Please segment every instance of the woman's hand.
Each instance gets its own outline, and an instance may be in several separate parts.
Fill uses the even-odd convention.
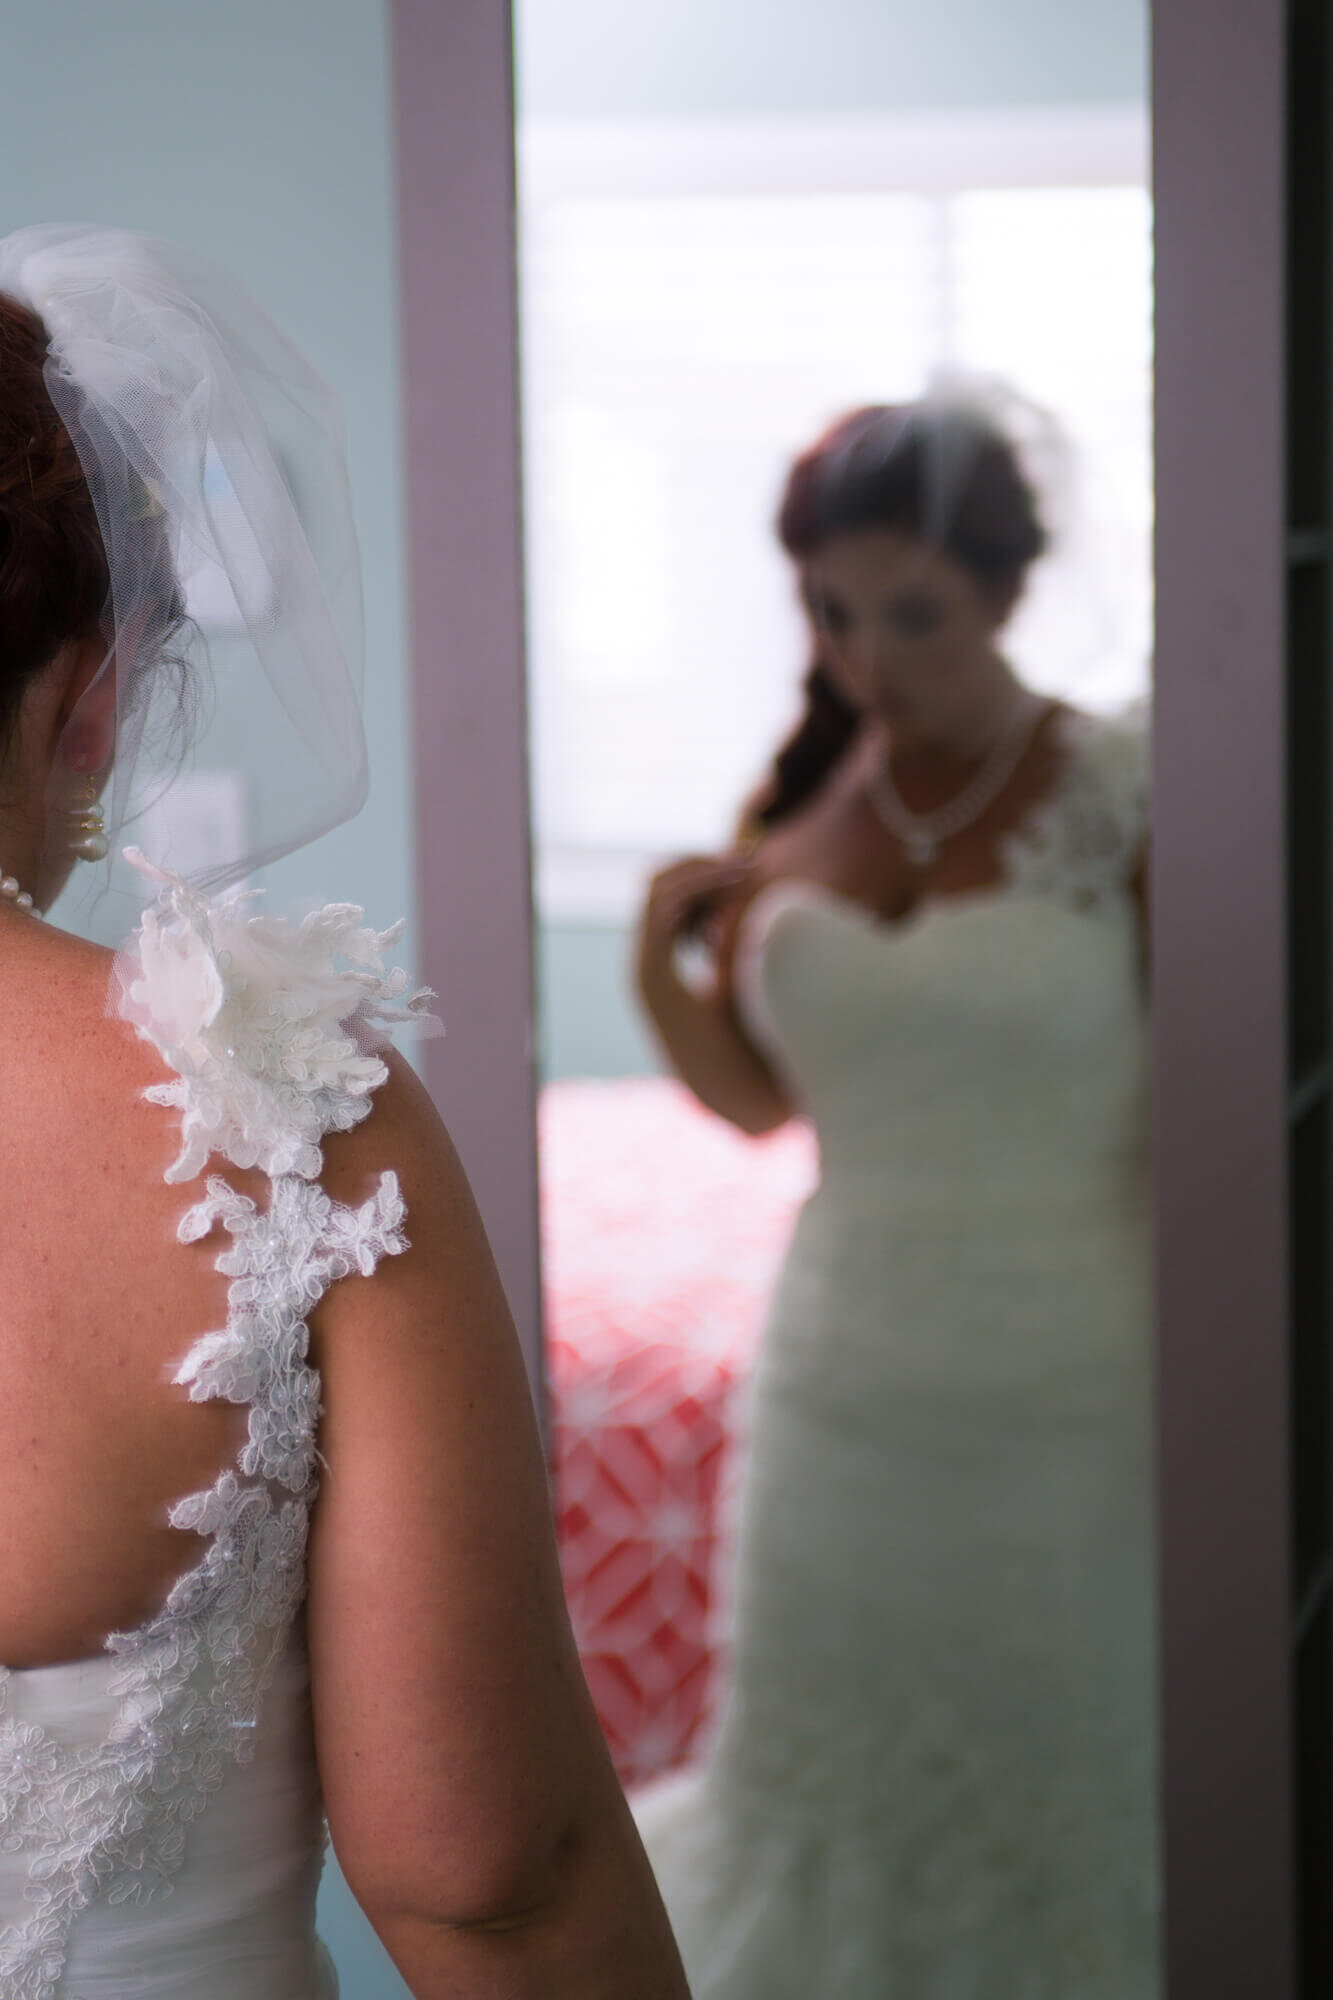
[[[639,927],[637,949],[637,979],[646,996],[677,980],[673,961],[676,946],[698,930],[728,896],[736,891],[752,873],[754,862],[745,854],[735,851],[715,857],[690,856],[673,863],[652,876]]]
[[[753,1046],[731,1002],[724,940],[715,980],[696,989],[682,979],[673,960],[677,945],[705,924],[737,913],[727,909],[754,875],[754,859],[737,850],[717,857],[688,857],[663,868],[651,880],[637,935],[636,982],[660,1045],[674,1071],[704,1105],[752,1136],[773,1130],[792,1116],[792,1105],[765,1057]]]

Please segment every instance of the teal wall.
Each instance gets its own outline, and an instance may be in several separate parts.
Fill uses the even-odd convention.
[[[367,625],[367,710],[372,780],[369,802],[360,819],[273,871],[274,892],[286,898],[320,894],[360,902],[381,925],[412,910],[398,435],[396,292],[384,0],[225,0],[42,0],[40,5],[6,7],[0,57],[0,234],[30,221],[110,222],[175,238],[242,275],[260,301],[337,388],[342,399],[364,572]]]
[[[540,1074],[547,1079],[565,1076],[603,1077],[650,1073],[661,1066],[630,995],[629,959],[632,941],[628,931],[617,925],[589,922],[539,925],[536,960]]]

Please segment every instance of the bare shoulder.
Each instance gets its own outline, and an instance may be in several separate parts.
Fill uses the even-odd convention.
[[[388,1073],[361,1125],[326,1139],[322,1186],[334,1201],[357,1207],[391,1174],[399,1187],[406,1212],[406,1250],[382,1261],[371,1279],[347,1278],[326,1293],[311,1318],[314,1355],[325,1381],[324,1449],[335,1471],[341,1454],[376,1456],[396,1430],[401,1442],[418,1429],[415,1399],[424,1385],[433,1410],[429,1430],[436,1440],[461,1410],[490,1412],[527,1436],[533,1415],[522,1360],[489,1243],[466,1175],[447,1130],[422,1082],[402,1055],[390,1049],[385,1056]],[[381,1422],[367,1426],[370,1410],[378,1410]]]
[[[62,1048],[74,1047],[95,1057],[111,1058],[134,1035],[118,1023],[109,1031],[115,953],[53,926],[7,924],[0,954],[0,987],[7,1020],[7,1041],[21,1038],[25,1053],[37,1053],[57,1040]]]
[[[117,1011],[113,952],[57,929],[44,926],[6,940],[0,959],[0,1007],[4,1017],[7,1060],[1,1092],[11,1142],[43,1141],[43,1150],[58,1150],[67,1138],[78,1141],[65,1166],[74,1175],[86,1164],[103,1171],[116,1159],[138,1175],[141,1148],[162,1173],[171,1156],[174,1134],[160,1108],[148,1104],[143,1093],[169,1076],[160,1056]]]
[[[333,1200],[352,1206],[363,1201],[387,1171],[397,1177],[408,1211],[410,1233],[418,1250],[439,1249],[445,1236],[460,1231],[474,1250],[481,1230],[468,1182],[446,1126],[426,1088],[409,1061],[393,1047],[381,1051],[388,1075],[373,1094],[369,1115],[350,1131],[330,1134],[324,1142],[323,1187]]]
[[[414,1159],[437,1155],[441,1148],[452,1154],[446,1129],[428,1091],[410,1062],[395,1047],[389,1046],[379,1051],[388,1075],[373,1094],[370,1116],[348,1132],[332,1134],[326,1142],[325,1187],[331,1192],[347,1175],[372,1170],[377,1162],[389,1167],[389,1153],[406,1150]]]

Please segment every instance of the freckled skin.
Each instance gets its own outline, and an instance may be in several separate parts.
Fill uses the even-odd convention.
[[[244,1433],[244,1413],[221,1404],[194,1405],[169,1379],[197,1335],[226,1321],[225,1282],[212,1268],[217,1245],[180,1246],[174,1228],[199,1187],[167,1187],[161,1178],[176,1149],[173,1113],[143,1101],[142,1091],[166,1075],[154,1053],[106,1010],[110,954],[8,909],[0,913],[0,1016],[7,1058],[0,1070],[0,1214],[0,1497],[0,1516],[10,1528],[0,1544],[0,1661],[18,1668],[99,1653],[107,1631],[136,1623],[158,1608],[172,1580],[200,1557],[199,1539],[165,1526],[166,1509],[183,1495],[209,1485],[233,1458]]]

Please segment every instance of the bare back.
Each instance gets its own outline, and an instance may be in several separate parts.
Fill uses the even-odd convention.
[[[0,1481],[0,1662],[18,1670],[99,1653],[108,1633],[135,1625],[159,1609],[168,1585],[198,1557],[198,1538],[165,1524],[169,1506],[212,1482],[235,1455],[245,1418],[233,1405],[192,1402],[170,1379],[197,1336],[226,1322],[225,1284],[214,1269],[216,1247],[178,1243],[175,1227],[197,1190],[163,1184],[178,1136],[172,1112],[144,1100],[143,1091],[166,1075],[156,1054],[107,1009],[111,954],[18,915],[4,918],[0,944],[0,1130]]]

